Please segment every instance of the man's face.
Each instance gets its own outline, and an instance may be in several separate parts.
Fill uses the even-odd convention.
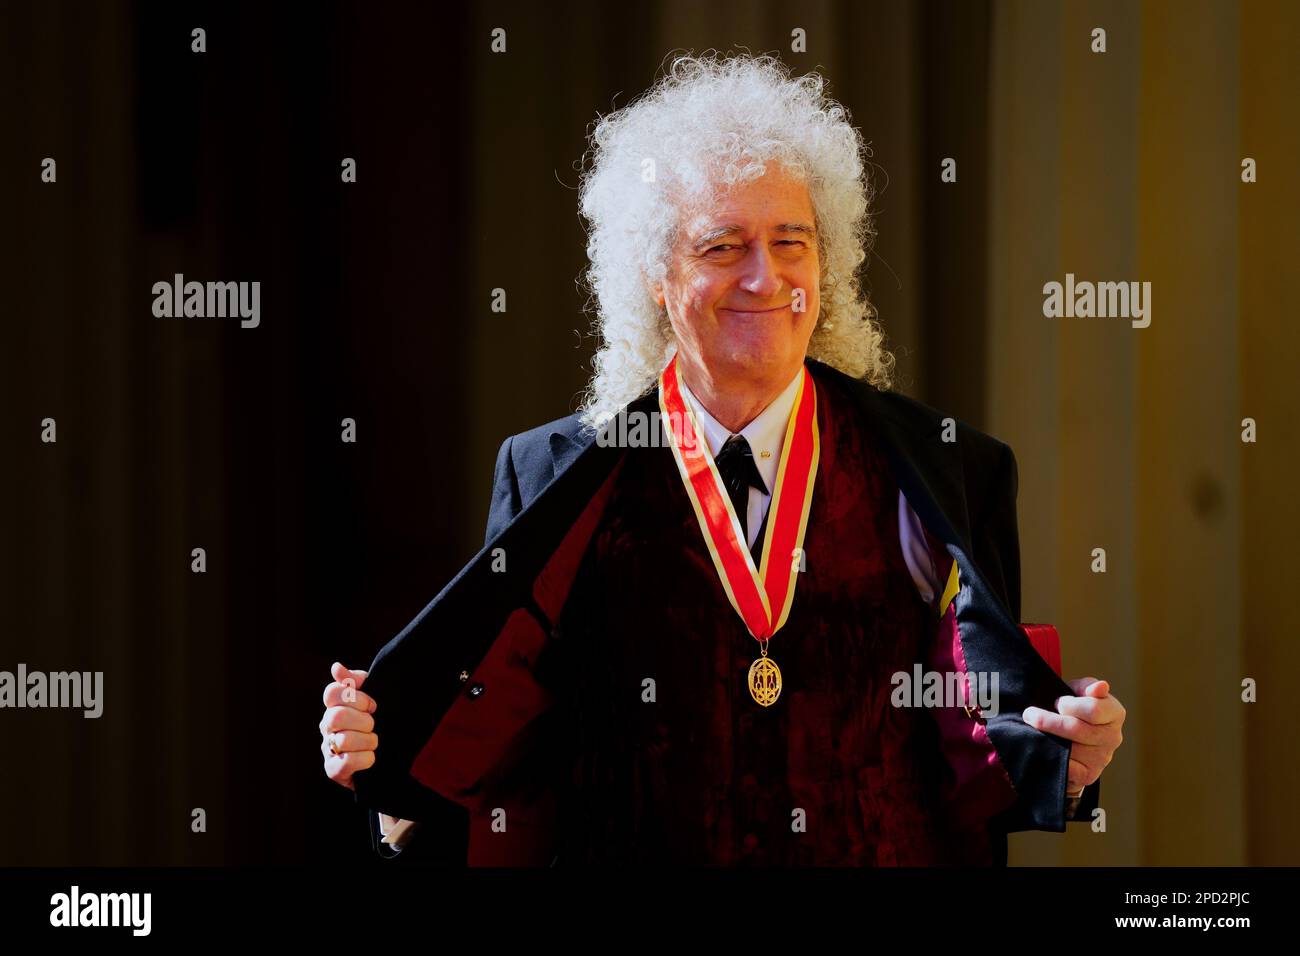
[[[666,306],[686,366],[722,382],[749,381],[771,385],[785,385],[803,361],[819,310],[819,262],[812,204],[805,185],[779,167],[771,166],[760,179],[732,188],[716,206],[687,213],[664,280],[656,288],[658,300]],[[796,290],[802,290],[803,311],[794,311],[799,299]]]

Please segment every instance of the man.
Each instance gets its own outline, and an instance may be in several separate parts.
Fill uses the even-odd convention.
[[[886,390],[890,361],[853,276],[870,233],[859,136],[813,78],[792,80],[774,60],[679,58],[658,88],[596,128],[597,157],[582,191],[603,344],[583,411],[506,441],[498,458],[486,547],[363,672],[334,667],[321,726],[326,773],[369,806],[379,852],[474,864],[682,863],[728,865],[915,865],[1004,863],[1008,831],[1063,828],[1096,806],[1099,776],[1120,743],[1124,711],[1103,680],[1061,681],[1020,629],[1015,457],[1004,444]],[[912,700],[898,686],[921,672],[962,676],[960,698]],[[988,678],[997,696],[975,700],[965,676]]]

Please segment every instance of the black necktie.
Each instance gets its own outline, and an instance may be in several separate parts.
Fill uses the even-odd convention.
[[[754,487],[766,494],[768,490],[759,473],[748,441],[741,434],[732,434],[714,459],[747,540],[748,533],[747,520],[749,488]]]

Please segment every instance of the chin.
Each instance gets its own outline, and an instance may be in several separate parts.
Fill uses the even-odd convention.
[[[738,376],[743,376],[757,379],[779,374],[787,364],[788,349],[784,348],[759,347],[738,349],[726,355],[718,364]]]

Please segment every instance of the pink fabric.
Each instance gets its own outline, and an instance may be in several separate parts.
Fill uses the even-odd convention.
[[[1000,760],[974,705],[974,696],[966,686],[966,704],[971,707],[971,717],[959,706],[934,708],[933,713],[940,730],[943,754],[953,774],[944,796],[950,820],[959,829],[989,818],[1012,804],[1017,796],[1014,787]],[[953,601],[949,606],[938,626],[929,667],[939,673],[968,673]]]

